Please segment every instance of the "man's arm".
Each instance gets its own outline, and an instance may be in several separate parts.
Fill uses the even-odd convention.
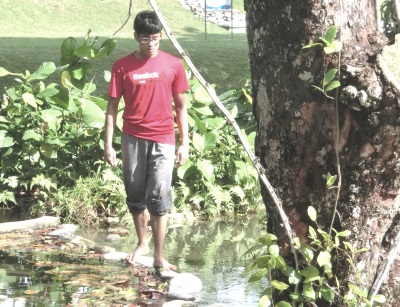
[[[177,151],[176,158],[176,163],[179,165],[183,165],[188,158],[189,154],[189,141],[188,122],[188,118],[186,102],[185,93],[181,93],[174,95],[174,99],[176,115],[176,121],[178,126],[180,137],[181,143]]]
[[[112,166],[116,166],[116,155],[115,151],[112,146],[113,135],[116,123],[116,119],[118,110],[119,99],[110,97],[108,103],[106,112],[105,125],[105,145],[104,160]]]

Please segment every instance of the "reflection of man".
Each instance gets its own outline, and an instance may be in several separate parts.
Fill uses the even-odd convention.
[[[154,242],[154,267],[176,270],[176,266],[169,263],[163,256],[163,248],[167,226],[167,215],[172,205],[171,185],[175,151],[175,137],[172,98],[175,104],[176,118],[181,140],[176,156],[176,162],[182,166],[188,157],[189,147],[187,113],[185,97],[184,93],[189,87],[181,60],[158,49],[162,38],[162,25],[154,11],[142,11],[136,17],[134,22],[135,40],[139,42],[139,50],[132,53],[116,61],[113,66],[109,92],[109,100],[106,115],[105,150],[105,160],[112,166],[116,166],[116,153],[112,146],[112,141],[119,101],[122,96],[125,103],[123,130],[121,146],[125,189],[127,194],[127,204],[133,218],[138,239],[138,245],[126,259],[128,263],[134,264],[140,256],[148,253],[149,249],[146,232],[149,213]]]

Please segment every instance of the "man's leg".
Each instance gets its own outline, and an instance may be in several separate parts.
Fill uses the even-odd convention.
[[[154,257],[153,268],[162,268],[170,270],[176,270],[177,268],[176,266],[169,263],[165,259],[163,255],[163,250],[166,233],[167,227],[168,217],[167,215],[157,216],[152,215],[150,218],[150,222],[152,230],[154,243]]]
[[[126,261],[130,264],[134,264],[140,256],[147,254],[149,250],[147,238],[147,226],[149,219],[149,214],[146,208],[145,200],[146,196],[146,183],[148,174],[147,163],[147,158],[148,142],[136,138],[122,133],[121,152],[122,156],[124,180],[125,189],[127,194],[127,200],[126,200],[129,210],[132,215],[138,240],[138,243],[135,249],[126,257]]]
[[[149,218],[149,215],[147,210],[140,213],[136,213],[132,214],[135,227],[136,233],[138,237],[138,243],[134,251],[125,258],[128,263],[133,265],[138,259],[141,256],[146,255],[149,251],[147,236],[147,226]]]
[[[156,268],[164,268],[170,270],[176,270],[176,266],[170,264],[164,259],[163,252],[164,243],[167,229],[168,217],[168,213],[172,205],[172,201],[171,186],[175,152],[175,146],[171,145],[155,143],[151,151],[151,157],[149,160],[149,172],[148,189],[146,202],[150,215],[150,224],[152,229],[154,244],[154,259],[153,266]]]

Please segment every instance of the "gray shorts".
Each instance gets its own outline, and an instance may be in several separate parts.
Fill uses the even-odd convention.
[[[124,183],[127,195],[127,204],[130,211],[133,214],[141,213],[147,208],[150,214],[158,216],[164,215],[168,213],[172,205],[172,199],[171,188],[175,154],[175,146],[168,144],[162,144],[134,137],[123,133],[121,144]]]

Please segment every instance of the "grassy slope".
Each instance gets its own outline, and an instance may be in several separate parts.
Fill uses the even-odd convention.
[[[65,0],[61,1],[47,0],[0,0],[0,65],[8,70],[13,72],[34,71],[44,61],[52,61],[58,65],[61,43],[64,38],[72,36],[80,40],[89,29],[93,30],[90,37],[99,36],[101,41],[109,37],[122,26],[128,16],[128,7],[129,1],[125,0]],[[157,2],[171,30],[181,45],[190,55],[193,62],[198,68],[208,82],[217,84],[217,91],[222,92],[233,87],[239,87],[243,84],[242,80],[249,75],[248,50],[246,34],[234,34],[233,41],[229,31],[211,24],[207,26],[207,41],[204,34],[204,22],[182,8],[177,0],[164,0]],[[118,42],[116,49],[110,57],[95,63],[95,82],[99,87],[100,94],[104,93],[107,86],[102,80],[102,72],[111,68],[112,63],[118,58],[136,49],[136,44],[132,37],[132,27],[133,19],[137,12],[144,9],[152,9],[147,0],[134,0],[132,8],[132,15],[126,25],[115,37]],[[177,54],[175,49],[165,35],[165,39],[162,43],[162,49],[172,53]],[[3,77],[0,81],[0,94],[2,93],[4,85],[11,82]]]

